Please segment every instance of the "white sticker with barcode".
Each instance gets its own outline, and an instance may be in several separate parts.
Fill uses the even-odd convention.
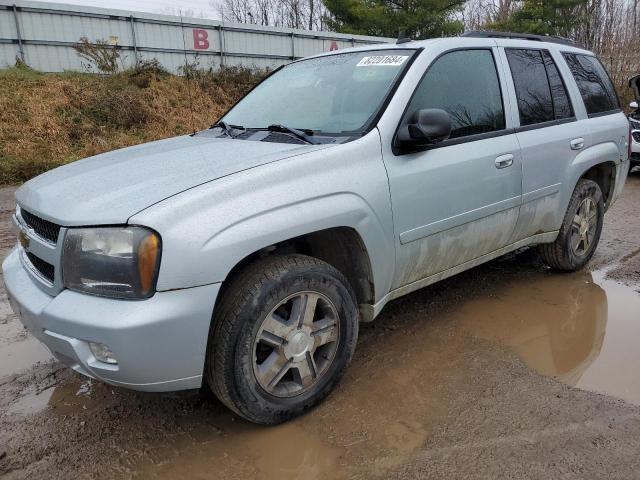
[[[357,67],[368,66],[398,66],[403,64],[408,57],[409,56],[395,55],[380,55],[378,56],[367,56],[362,58],[357,65]]]

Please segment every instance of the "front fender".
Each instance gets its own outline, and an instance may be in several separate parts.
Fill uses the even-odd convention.
[[[376,298],[384,296],[390,287],[395,266],[395,252],[390,200],[386,173],[381,157],[378,133],[374,130],[371,134],[352,142],[240,172],[179,194],[136,214],[128,223],[150,226],[162,235],[163,250],[157,289],[161,291],[220,282],[224,281],[233,267],[249,255],[271,245],[306,234],[331,228],[346,227],[354,229],[362,239],[370,259]]]
[[[201,248],[202,259],[210,259],[214,265],[215,281],[223,281],[231,269],[242,259],[259,250],[279,242],[311,233],[332,228],[343,227],[353,228],[360,236],[364,243],[371,260],[375,285],[375,277],[382,278],[382,273],[393,270],[394,256],[388,254],[393,247],[377,215],[365,199],[352,192],[338,192],[266,210],[239,220],[213,235]]]

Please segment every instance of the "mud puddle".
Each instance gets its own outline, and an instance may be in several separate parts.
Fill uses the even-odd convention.
[[[374,326],[364,326],[357,356],[341,386],[331,399],[309,414],[291,423],[273,428],[256,427],[237,419],[223,410],[203,424],[149,452],[133,469],[142,477],[167,479],[186,475],[191,478],[206,478],[213,470],[222,478],[245,478],[258,475],[266,479],[328,479],[385,477],[385,473],[407,462],[429,442],[434,429],[442,425],[458,395],[465,390],[464,383],[473,382],[468,368],[491,343],[478,344],[474,337],[508,347],[537,372],[581,389],[609,394],[640,405],[640,380],[634,376],[640,356],[636,341],[640,336],[640,296],[632,289],[604,279],[604,272],[583,272],[565,275],[538,270],[508,282],[495,282],[500,293],[485,295],[430,313],[427,305],[410,297],[403,304],[393,305]],[[411,317],[397,318],[396,311],[409,311]]]
[[[260,478],[268,480],[371,478],[405,462],[427,440],[432,424],[445,416],[449,397],[453,393],[455,382],[442,376],[458,377],[461,371],[460,358],[455,356],[457,342],[454,338],[448,346],[447,339],[430,333],[433,327],[427,323],[413,326],[415,335],[382,326],[364,331],[362,346],[342,383],[327,401],[303,417],[276,427],[255,426],[235,417],[222,407],[195,427],[190,421],[183,425],[184,431],[173,436],[156,448],[150,448],[142,460],[132,467],[141,478],[171,479],[183,476],[196,479],[211,477],[213,471],[217,478],[231,479]]]
[[[17,420],[24,417],[40,413],[45,413],[63,416],[77,414],[81,412],[86,413],[100,406],[100,399],[91,393],[94,383],[91,379],[75,376],[73,380],[62,384],[42,389],[28,388],[21,393],[19,401],[15,402],[8,407],[7,413],[15,416]]]
[[[640,349],[637,344],[640,337],[640,295],[633,288],[605,279],[606,271],[572,273],[571,274],[543,273],[525,281],[517,280],[495,294],[465,303],[454,315],[465,330],[480,338],[499,342],[513,349],[524,361],[538,372],[571,386],[614,396],[640,406],[640,379],[637,374],[637,367],[640,363]]]
[[[11,405],[7,413],[13,424],[36,414],[73,419],[90,429],[93,413],[101,414],[115,409],[130,418],[133,425],[149,423],[147,427],[156,436],[144,441],[146,433],[136,433],[142,444],[129,446],[119,471],[148,479],[209,478],[241,479],[257,476],[264,479],[314,479],[373,478],[408,462],[430,441],[433,430],[443,426],[451,406],[474,378],[469,367],[493,344],[510,348],[535,371],[569,385],[615,396],[640,405],[640,382],[634,374],[640,355],[635,341],[640,337],[640,295],[632,289],[605,279],[605,272],[558,274],[537,268],[501,281],[497,279],[502,268],[513,269],[526,255],[486,269],[494,279],[491,290],[468,300],[464,295],[457,301],[455,291],[464,289],[465,279],[428,290],[392,304],[375,324],[363,326],[356,356],[342,383],[326,402],[302,418],[278,427],[260,427],[240,420],[208,394],[149,395],[121,390],[74,375],[68,380],[40,391],[26,389]],[[190,406],[183,415],[181,403],[193,404],[192,397],[203,397],[202,408]],[[175,420],[170,416],[175,407],[179,412]]]
[[[637,341],[640,336],[640,295],[633,289],[605,279],[605,272],[558,274],[535,268],[499,281],[500,272],[528,259],[521,257],[486,267],[493,280],[491,289],[481,295],[455,297],[469,280],[453,281],[393,303],[376,323],[363,326],[356,356],[339,388],[319,408],[288,424],[270,428],[253,425],[240,420],[207,393],[152,395],[119,390],[72,373],[68,379],[37,391],[30,383],[9,406],[4,418],[14,425],[32,417],[74,419],[80,432],[92,427],[95,415],[113,415],[114,409],[129,418],[133,425],[148,425],[134,436],[142,443],[129,446],[118,471],[148,479],[210,478],[214,471],[217,478],[314,479],[373,478],[408,462],[430,441],[433,431],[442,426],[465,386],[475,381],[469,367],[493,345],[508,347],[537,372],[581,389],[609,394],[640,405],[640,382],[635,374],[640,357]],[[189,405],[183,414],[183,401]],[[204,398],[194,403],[191,397]]]
[[[0,380],[6,377],[25,371],[37,363],[46,361],[52,358],[50,352],[37,340],[24,329],[12,311],[7,299],[6,294],[4,294],[2,281],[0,276]]]

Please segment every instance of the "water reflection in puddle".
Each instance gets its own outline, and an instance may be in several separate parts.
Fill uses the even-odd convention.
[[[478,337],[499,342],[512,348],[528,364],[539,372],[572,386],[615,396],[640,405],[640,379],[635,368],[640,362],[640,349],[637,344],[640,337],[640,295],[633,289],[605,279],[604,272],[579,272],[574,274],[547,273],[532,280],[520,280],[503,289],[499,294],[465,303],[455,314],[465,329]]]
[[[605,289],[607,297],[607,325],[603,343],[598,356],[585,371],[581,378],[575,383],[577,387],[602,393],[610,394],[636,404],[640,404],[640,375],[638,375],[638,365],[640,365],[640,294],[632,289],[610,280],[603,280],[603,273],[598,273],[593,275],[597,283]]]
[[[6,377],[26,371],[36,363],[50,360],[52,356],[45,346],[40,343],[35,337],[27,334],[26,338],[4,344],[0,344],[0,379]]]
[[[50,412],[56,415],[71,415],[81,413],[96,408],[100,405],[100,400],[92,395],[92,390],[93,380],[79,377],[71,381],[38,391],[31,391],[23,392],[19,400],[15,402],[8,408],[7,412],[22,417],[46,411]]]

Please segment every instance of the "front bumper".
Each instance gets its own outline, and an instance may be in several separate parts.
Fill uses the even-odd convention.
[[[159,292],[149,299],[140,301],[108,299],[64,290],[53,298],[37,286],[22,265],[17,247],[2,263],[4,280],[12,308],[29,331],[50,349],[57,359],[80,373],[114,385],[145,391],[171,391],[201,387],[209,329],[214,305],[220,284],[214,284],[179,290]],[[96,360],[89,347],[89,341],[107,344],[114,353],[118,363],[113,365]]]

